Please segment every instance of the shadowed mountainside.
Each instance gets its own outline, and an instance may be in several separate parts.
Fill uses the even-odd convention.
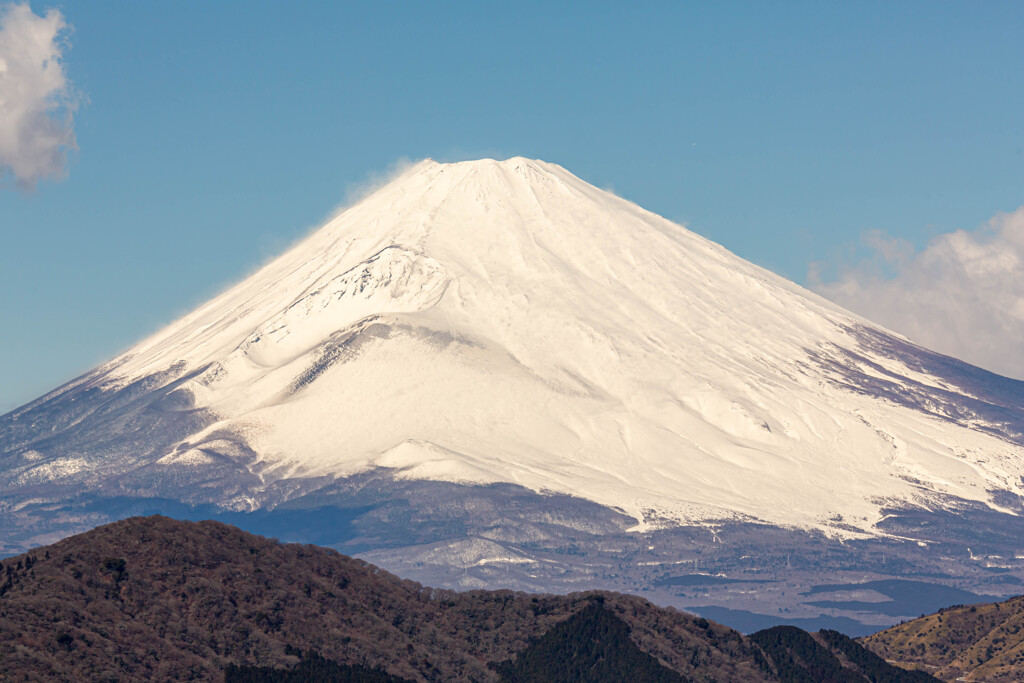
[[[880,680],[829,641],[827,631],[813,636],[794,629],[815,653],[813,658],[774,637],[772,648],[726,627],[671,609],[659,608],[636,596],[595,592],[556,596],[494,591],[455,592],[427,588],[331,550],[264,539],[217,522],[182,522],[156,516],[117,522],[4,561],[0,567],[0,678],[21,677],[31,680],[222,680],[226,673],[256,676],[245,680],[292,680],[302,670],[358,671],[369,680],[405,679],[418,681],[603,680],[625,676],[639,680],[752,681],[807,680],[820,659],[843,680]],[[894,680],[917,680],[913,675],[882,664]]]

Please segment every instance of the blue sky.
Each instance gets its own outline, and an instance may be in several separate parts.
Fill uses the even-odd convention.
[[[367,182],[404,158],[449,160],[520,155],[546,159],[719,242],[741,256],[856,307],[910,288],[928,290],[931,276],[970,289],[975,281],[934,267],[936,250],[957,229],[995,253],[1016,242],[1017,209],[1024,203],[1024,3],[873,2],[705,3],[428,3],[171,3],[31,2],[36,16],[55,8],[70,27],[60,44],[65,95],[78,100],[71,127],[77,144],[59,177],[19,182],[1,146],[5,123],[0,117],[0,169],[7,170],[0,196],[0,412],[11,409],[106,359],[208,298],[305,234]],[[1020,296],[994,305],[1007,327],[991,322],[996,358],[1022,350],[1010,315]],[[984,286],[1001,292],[1024,276],[1012,268]],[[909,295],[907,309],[888,313],[902,320],[923,304]],[[0,103],[12,93],[0,68]],[[0,41],[0,61],[18,46]]]

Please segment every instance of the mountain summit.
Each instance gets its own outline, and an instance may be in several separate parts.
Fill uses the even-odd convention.
[[[5,500],[58,499],[69,491],[168,498],[241,510],[270,507],[349,476],[384,469],[398,480],[517,485],[536,492],[566,494],[625,512],[638,529],[747,520],[850,537],[876,534],[888,508],[930,508],[962,500],[1006,513],[1020,507],[1024,386],[924,350],[673,223],[585,182],[553,163],[514,158],[445,164],[421,161],[240,283],[100,368],[3,417],[0,423],[0,486]]]

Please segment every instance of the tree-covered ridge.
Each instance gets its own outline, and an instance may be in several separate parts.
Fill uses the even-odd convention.
[[[865,648],[848,636],[833,630],[822,630],[817,633],[817,639],[839,656],[847,660],[863,672],[872,683],[925,683],[936,680],[930,674],[920,671],[902,669],[887,662],[876,654]]]
[[[698,666],[716,681],[763,681],[744,638],[730,629],[675,610],[658,608],[638,597],[595,592],[561,596],[516,594],[510,591],[457,592],[427,588],[326,548],[277,542],[216,522],[183,522],[157,516],[122,520],[0,563],[0,680],[27,675],[36,680],[98,680],[143,681],[180,679],[217,680],[229,665],[294,669],[296,647],[339,664],[364,666],[414,681],[498,681],[491,664],[511,659],[534,639],[604,595],[606,607],[631,627],[630,638],[642,649],[684,675]]]
[[[563,596],[493,591],[456,592],[426,588],[325,548],[281,543],[214,522],[181,522],[158,516],[123,520],[0,563],[0,679],[127,681],[198,680],[255,680],[484,681],[784,681],[823,680],[917,681],[864,652],[856,642],[823,632],[813,637],[797,629],[770,630],[748,637],[714,622],[669,608],[659,608],[636,596],[594,591]]]
[[[357,665],[343,665],[326,659],[315,652],[300,659],[299,663],[293,668],[241,665],[229,664],[225,671],[224,683],[412,683],[407,679],[396,677],[379,670]]]
[[[898,625],[862,639],[862,645],[886,659],[904,666],[924,668],[943,680],[954,681],[962,677],[972,681],[1013,682],[1024,680],[1024,596],[997,603],[956,606]]]
[[[779,680],[791,683],[926,683],[937,679],[923,672],[905,670],[890,664],[861,647],[857,642],[836,631],[823,630],[813,635],[793,626],[778,626],[753,633],[749,639],[758,646],[764,658],[764,664]]]
[[[495,667],[504,682],[525,683],[535,681],[547,681],[551,683],[573,683],[589,681],[642,681],[652,683],[683,683],[684,679],[680,674],[665,667],[655,658],[639,649],[630,639],[628,626],[611,612],[604,608],[604,601],[600,598],[568,619],[559,623],[517,655],[514,660],[501,663]]]

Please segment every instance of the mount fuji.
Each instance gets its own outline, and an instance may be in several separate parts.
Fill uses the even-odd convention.
[[[885,589],[856,587],[859,581],[915,581],[931,589],[1005,596],[1024,578],[1020,557],[1024,487],[1024,384],[928,351],[674,224],[546,162],[514,158],[445,164],[424,160],[345,211],[257,273],[95,370],[0,418],[0,535],[7,555],[142,510],[225,518],[293,540],[324,541],[402,574],[436,584],[560,590],[597,587],[650,592],[654,599],[691,608],[712,607],[813,618],[827,607],[832,618],[882,624],[904,615],[885,612]]]

